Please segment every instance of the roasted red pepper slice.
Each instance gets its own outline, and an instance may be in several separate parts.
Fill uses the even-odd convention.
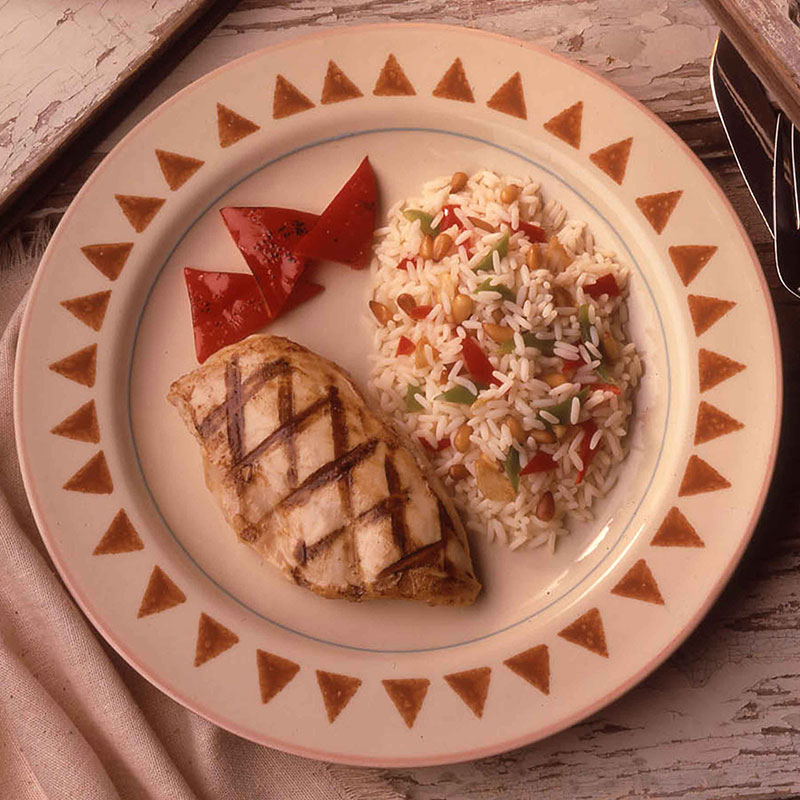
[[[611,272],[599,277],[592,285],[583,285],[584,292],[594,298],[598,298],[602,295],[606,293],[609,297],[620,296],[620,289],[614,276]]]
[[[221,215],[232,237],[256,279],[263,295],[266,307],[272,318],[277,317],[309,263],[309,259],[297,256],[292,251],[299,240],[313,228],[318,216],[297,210],[271,207],[228,207],[221,209]]]
[[[408,355],[414,352],[415,348],[415,343],[405,336],[401,336],[397,347],[396,356]]]
[[[590,447],[591,440],[597,430],[597,426],[592,418],[580,424],[584,432],[584,437],[581,442],[579,455],[583,463],[583,469],[579,470],[576,479],[575,486],[581,483],[593,459],[596,452],[596,447],[593,451]]]
[[[287,313],[303,303],[311,299],[324,291],[325,286],[306,280],[304,276],[301,276],[285,303],[281,313]]]
[[[436,447],[432,446],[428,441],[428,440],[422,437],[418,437],[419,440],[423,447],[430,452],[438,452],[444,449],[450,445],[450,440],[448,437],[438,440]]]
[[[414,308],[407,312],[410,317],[416,320],[423,320],[429,315],[433,308],[433,305],[418,305],[414,307]]]
[[[519,228],[528,240],[534,243],[542,243],[547,241],[547,235],[543,229],[537,225],[520,220],[519,223]]]
[[[609,383],[598,382],[596,383],[588,384],[589,389],[592,391],[609,391],[617,395],[621,395],[622,391],[619,387],[613,384]]]
[[[355,172],[329,204],[311,231],[298,242],[295,251],[298,255],[321,260],[328,260],[346,264],[357,269],[363,269],[369,262],[376,215],[376,190],[374,173],[366,156]]]
[[[464,230],[465,226],[459,216],[455,213],[455,209],[461,207],[454,204],[449,204],[442,207],[442,218],[439,224],[439,230],[443,232],[454,225],[458,226],[459,230]]]
[[[543,451],[539,451],[529,460],[525,467],[521,470],[520,475],[525,475],[549,471],[557,468],[557,462],[553,459],[551,455]]]
[[[265,325],[271,318],[256,280],[252,275],[243,273],[210,272],[186,268],[184,274],[190,302],[197,359],[201,363],[220,348],[239,341]]]
[[[479,345],[472,337],[466,337],[462,342],[462,355],[467,370],[472,378],[478,383],[486,385],[500,385],[501,381],[493,375],[494,368],[488,358]]]

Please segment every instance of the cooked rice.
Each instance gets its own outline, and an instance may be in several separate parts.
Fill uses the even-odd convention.
[[[592,520],[591,503],[608,492],[616,479],[615,467],[623,460],[635,389],[643,370],[634,344],[626,339],[629,270],[618,263],[614,253],[597,249],[584,221],[569,219],[565,208],[555,200],[544,202],[537,182],[482,170],[471,177],[463,191],[450,195],[448,175],[424,184],[421,196],[401,201],[390,210],[386,227],[381,228],[372,263],[373,299],[387,306],[394,315],[385,326],[377,325],[374,336],[376,354],[371,384],[380,406],[411,438],[429,444],[425,451],[437,474],[451,487],[468,528],[512,547],[548,545],[552,552],[558,537],[567,533],[567,519]],[[557,469],[519,477],[519,487],[513,500],[492,500],[482,495],[475,476],[479,458],[488,459],[501,472],[512,447],[518,451],[521,468],[540,450],[553,456]],[[415,208],[430,213],[434,225],[440,222],[445,204],[459,206],[453,211],[460,224],[447,229],[455,242],[449,254],[437,262],[418,255],[423,235],[420,221],[405,218],[402,211]],[[497,385],[478,387],[465,367],[460,342],[471,334],[491,361]],[[537,225],[561,244],[570,263],[562,269],[548,253],[548,245],[533,245],[518,227],[520,219]],[[561,401],[569,402],[565,432],[553,443],[536,444],[532,432],[558,430],[559,418],[548,410]],[[621,290],[620,296],[592,298],[583,287],[611,273]],[[398,295],[410,294],[418,304],[433,306],[425,320],[414,320],[396,306]],[[514,333],[506,353],[487,334],[482,325],[499,320]],[[452,320],[452,303],[457,292],[470,296],[475,304],[472,314],[458,326]],[[494,251],[489,272],[473,270],[505,232],[511,234],[506,257]],[[439,395],[459,385],[479,397],[471,406],[444,401]],[[582,481],[576,482],[583,465],[584,423],[591,418],[597,424],[588,445],[593,454]],[[553,493],[556,511],[552,519],[544,522],[536,513],[543,493]],[[522,335],[529,332],[554,343],[551,357],[526,344]],[[471,429],[469,450],[462,454],[450,443],[465,422]],[[614,337],[621,355],[615,363],[603,358],[604,335]],[[401,336],[421,345],[419,365],[415,354],[396,355]],[[567,381],[552,388],[542,377],[566,371],[564,359],[574,362]],[[477,287],[487,279],[507,286],[514,299]],[[416,398],[422,409],[412,414],[405,409],[409,385],[421,389]],[[511,414],[525,431],[525,441],[516,443],[506,419]],[[589,324],[588,338],[582,339],[577,310],[586,304]],[[509,205],[501,200],[503,187],[512,184],[520,188],[519,197]],[[530,247],[540,246],[539,266],[532,270],[525,262]],[[450,468],[462,463],[469,475],[457,482],[449,478]],[[591,390],[591,384],[612,382],[621,391]],[[469,218],[480,218],[497,229],[492,233],[475,226]],[[569,291],[573,303],[558,305],[567,295],[555,292],[556,286]],[[576,392],[589,388],[581,403]],[[397,267],[407,257],[407,270]],[[595,370],[607,369],[602,380]]]

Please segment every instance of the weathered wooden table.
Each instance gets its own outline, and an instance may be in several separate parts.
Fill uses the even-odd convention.
[[[508,0],[300,0],[296,2],[244,1],[142,100],[99,147],[90,152],[64,183],[43,199],[13,235],[13,242],[29,240],[37,226],[52,226],[104,154],[140,119],[167,97],[207,71],[254,49],[325,26],[407,20],[462,24],[512,35],[550,48],[600,72],[666,119],[707,165],[739,213],[753,241],[769,279],[783,339],[786,398],[782,441],[775,480],[752,544],[733,580],[706,620],[669,661],[624,698],[579,725],[545,741],[508,754],[457,766],[391,771],[391,781],[412,798],[431,800],[438,798],[665,798],[787,798],[800,796],[800,474],[800,350],[793,341],[800,327],[800,306],[777,286],[770,237],[746,190],[714,112],[707,80],[708,58],[717,32],[713,20],[698,0],[549,0],[537,3]],[[20,293],[28,277],[0,275],[0,292],[7,284]]]

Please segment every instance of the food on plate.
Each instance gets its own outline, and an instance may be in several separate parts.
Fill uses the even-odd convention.
[[[337,261],[361,270],[368,264],[375,220],[376,198],[375,177],[366,156],[355,172],[320,216],[298,210],[274,207],[225,207],[220,210],[223,220],[253,275],[185,269],[185,276],[192,314],[197,360],[202,363],[221,347],[240,341],[286,312],[324,291],[324,286],[309,280],[308,269],[313,259]]]
[[[421,600],[432,605],[472,604],[481,588],[472,567],[466,533],[451,501],[421,454],[369,407],[346,373],[335,364],[286,339],[261,334],[217,352],[206,364],[174,382],[167,396],[202,447],[206,482],[237,535],[291,580],[325,597],[354,599],[396,597]]]
[[[469,528],[514,547],[554,544],[567,530],[567,518],[591,519],[593,501],[607,492],[616,480],[615,465],[624,460],[635,392],[643,367],[627,332],[629,272],[611,252],[597,249],[584,221],[568,219],[566,211],[555,199],[544,202],[537,182],[483,170],[468,178],[461,172],[425,183],[421,196],[397,202],[380,230],[372,264],[373,290],[369,305],[375,328],[376,361],[371,382],[383,412],[394,417],[404,432],[421,441],[436,472],[451,487]]]

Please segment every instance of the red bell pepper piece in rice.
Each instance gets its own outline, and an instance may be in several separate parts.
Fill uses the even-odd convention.
[[[525,467],[521,470],[520,475],[525,475],[549,471],[557,468],[557,462],[553,459],[551,455],[543,451],[539,451],[528,461]]]
[[[454,204],[447,204],[442,207],[442,218],[438,227],[440,231],[444,232],[454,225],[455,225],[461,230],[465,230],[465,225],[459,216],[455,213],[455,209],[461,207]]]
[[[607,391],[611,392],[616,395],[621,395],[622,391],[619,386],[610,383],[600,382],[596,382],[588,385],[591,391]]]
[[[311,231],[298,242],[295,250],[296,254],[310,258],[339,262],[357,269],[364,269],[369,263],[376,213],[376,189],[374,173],[366,156],[355,172],[329,204]]]
[[[409,317],[416,320],[423,320],[429,315],[433,308],[433,305],[418,305],[407,312]]]
[[[461,351],[467,371],[476,383],[487,385],[500,385],[501,381],[497,377],[493,375],[494,368],[488,358],[479,345],[473,338],[468,336],[462,340],[462,347]]]
[[[594,298],[598,298],[604,294],[606,294],[610,297],[620,296],[621,291],[616,279],[612,273],[608,273],[598,278],[593,284],[583,286],[584,292]]]
[[[420,436],[418,439],[422,446],[428,451],[434,453],[444,450],[446,447],[450,446],[450,439],[447,437],[440,439],[435,447],[425,438]]]
[[[562,372],[567,379],[571,379],[579,367],[585,363],[581,358],[573,360],[562,359],[563,363]]]
[[[583,464],[583,469],[579,470],[576,479],[575,485],[579,485],[583,480],[588,469],[596,453],[596,449],[590,449],[591,441],[597,429],[596,424],[592,418],[577,426],[583,429],[584,435],[580,445],[579,455]]]
[[[407,271],[409,265],[414,266],[416,265],[415,259],[406,257],[398,263],[396,268],[402,270]]]
[[[532,223],[530,223],[520,220],[519,223],[519,228],[528,239],[533,243],[543,243],[547,241],[547,234],[542,228]]]
[[[220,212],[227,228],[254,276],[262,293],[267,310],[273,319],[279,315],[296,285],[310,263],[309,259],[298,256],[292,252],[297,242],[313,228],[318,219],[315,215],[291,209],[268,207],[225,207]],[[309,289],[303,289],[301,294],[307,293]]]

